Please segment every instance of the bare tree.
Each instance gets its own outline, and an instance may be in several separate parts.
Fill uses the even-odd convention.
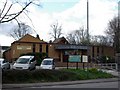
[[[120,21],[117,20],[119,20],[118,17],[114,17],[113,19],[109,21],[107,30],[105,32],[108,37],[109,35],[109,39],[110,37],[112,44],[113,42],[113,46],[115,47],[116,52],[120,52],[120,27],[118,26],[120,22]]]
[[[100,45],[107,46],[111,46],[111,43],[109,39],[108,38],[108,37],[101,35],[95,35],[91,37],[91,45]]]
[[[68,42],[71,44],[76,44],[75,35],[73,33],[69,33],[71,34],[68,34],[66,38],[67,38]]]
[[[49,34],[52,36],[52,39],[53,37],[55,41],[58,37],[59,39],[62,34],[62,25],[58,25],[60,24],[57,22],[55,24],[54,22],[51,26],[51,30]]]
[[[76,30],[68,34],[67,39],[69,42],[69,43],[74,44],[85,44],[83,45],[87,44],[87,32],[88,31],[84,30],[84,28],[80,28],[79,30]]]
[[[24,23],[19,23],[19,25],[15,26],[11,32],[10,31],[10,36],[11,36],[16,40],[17,40],[26,35],[27,34],[32,34],[33,32],[30,26],[29,26]]]
[[[18,16],[24,12],[24,14],[27,10],[27,7],[32,4],[37,5],[39,6],[40,4],[39,0],[0,0],[0,6],[1,4],[0,11],[0,24],[3,23],[11,21],[17,19]],[[15,7],[15,5],[19,5],[21,8],[21,10],[14,12],[13,13],[13,9],[15,11],[14,5]]]

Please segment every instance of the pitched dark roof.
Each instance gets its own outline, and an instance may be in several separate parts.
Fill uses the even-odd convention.
[[[64,37],[60,37],[62,38],[59,38],[53,41],[53,43],[60,44],[69,44],[69,43]]]

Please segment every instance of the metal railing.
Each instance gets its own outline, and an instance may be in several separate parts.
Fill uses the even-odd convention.
[[[117,70],[118,68],[118,64],[116,63],[99,63],[98,66],[99,69],[106,69],[113,70]]]

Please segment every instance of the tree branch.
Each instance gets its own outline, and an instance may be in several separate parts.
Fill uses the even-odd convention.
[[[1,22],[6,16],[10,10],[13,4],[11,4],[4,16],[1,18],[0,22],[1,24]]]
[[[1,12],[0,17],[1,17],[3,12],[4,12],[5,9],[7,4],[7,0],[6,1]]]
[[[15,18],[16,21],[20,29],[20,24],[18,20]]]
[[[4,21],[0,21],[0,23],[3,23],[8,22],[14,19],[20,15],[32,2],[33,1],[29,2],[20,12],[19,11],[17,15],[10,19]]]
[[[12,16],[15,15],[14,16],[18,14],[19,13],[13,13],[13,14],[9,14],[5,16]]]

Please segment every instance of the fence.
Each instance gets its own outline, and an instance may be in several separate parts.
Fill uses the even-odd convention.
[[[118,64],[116,63],[101,63],[96,66],[100,69],[106,69],[113,70],[117,70],[118,68]]]

